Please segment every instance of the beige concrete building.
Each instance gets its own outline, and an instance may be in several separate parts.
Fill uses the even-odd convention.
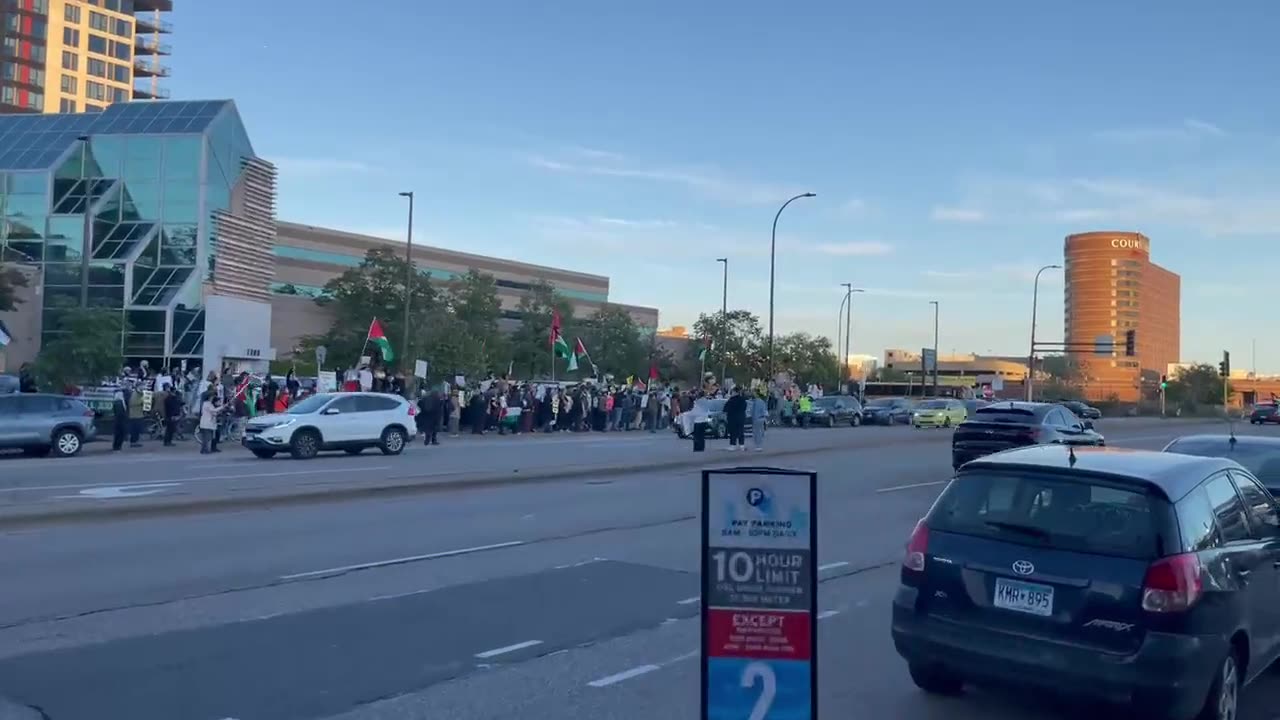
[[[329,314],[313,300],[322,294],[327,282],[360,263],[370,249],[389,249],[402,254],[405,248],[404,242],[295,223],[280,222],[274,247],[275,275],[272,285],[272,345],[284,354],[296,346],[301,338],[326,332],[332,323]],[[658,309],[609,302],[609,278],[601,276],[415,244],[412,249],[412,258],[418,268],[434,280],[446,283],[474,269],[495,277],[505,325],[514,326],[520,319],[518,304],[534,283],[540,280],[551,284],[572,303],[576,316],[589,316],[607,303],[627,309],[640,327],[650,332],[657,331]]]

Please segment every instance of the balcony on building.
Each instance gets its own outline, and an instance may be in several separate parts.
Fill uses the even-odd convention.
[[[137,34],[173,33],[174,29],[173,24],[168,21],[155,19],[152,15],[139,15],[135,17]]]
[[[173,0],[134,0],[134,13],[151,12],[173,12]]]
[[[159,87],[153,87],[145,86],[136,86],[132,88],[134,100],[164,100],[169,99],[171,94],[169,88]]]
[[[135,56],[142,56],[146,55],[155,56],[163,56],[172,54],[172,47],[170,44],[157,41],[154,37],[146,35],[140,34],[135,36]]]
[[[134,63],[134,71],[135,77],[168,77],[170,74],[170,68],[152,60],[147,60],[135,58]]]

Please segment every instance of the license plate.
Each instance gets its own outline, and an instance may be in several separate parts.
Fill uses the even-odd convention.
[[[995,607],[1045,617],[1051,616],[1053,612],[1054,588],[1047,586],[999,578],[996,581],[993,603]]]

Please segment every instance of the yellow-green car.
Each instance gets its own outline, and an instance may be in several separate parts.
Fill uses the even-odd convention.
[[[914,408],[911,418],[912,425],[917,429],[927,427],[952,427],[959,424],[967,419],[967,408],[963,402],[953,399],[935,399],[922,401]]]

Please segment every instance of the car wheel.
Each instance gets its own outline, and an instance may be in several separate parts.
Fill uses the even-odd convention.
[[[57,432],[53,438],[52,450],[59,457],[68,457],[73,456],[79,453],[83,446],[82,437],[78,431],[70,429],[65,429]]]
[[[1241,678],[1238,661],[1237,651],[1233,649],[1224,659],[1218,670],[1198,720],[1236,720],[1241,683]]]
[[[349,455],[358,455],[362,453],[365,447],[348,447],[343,450]]]
[[[406,438],[405,433],[402,429],[395,427],[388,427],[383,431],[380,442],[379,448],[384,455],[397,455],[404,451],[406,443]]]
[[[960,677],[941,667],[935,666],[924,666],[916,664],[909,664],[909,673],[914,683],[922,690],[929,693],[944,695],[956,695],[961,693],[963,689],[963,681]]]
[[[851,427],[859,427],[862,423],[862,418],[859,414],[854,414],[851,419]]]
[[[291,454],[294,459],[303,460],[312,459],[318,454],[320,447],[320,436],[316,431],[307,429],[298,431],[293,437],[290,450]]]
[[[273,459],[277,453],[275,450],[263,449],[253,449],[251,452],[257,457],[261,459]]]

